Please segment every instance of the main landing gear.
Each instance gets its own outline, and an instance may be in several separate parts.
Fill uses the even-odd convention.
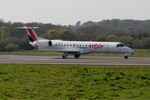
[[[80,56],[80,54],[75,54],[74,57],[76,59],[78,59]]]
[[[77,59],[80,57],[80,54],[74,54],[74,58]],[[62,59],[66,59],[68,55],[67,54],[63,54],[65,55],[62,55]]]
[[[61,56],[63,57],[61,58],[66,59],[68,55],[66,54],[65,54]]]

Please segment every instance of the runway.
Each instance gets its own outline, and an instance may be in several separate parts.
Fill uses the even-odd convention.
[[[140,57],[129,57],[129,59],[124,59],[124,57],[120,57],[106,56],[82,56],[78,59],[74,59],[73,56],[69,56],[68,59],[62,59],[61,56],[39,56],[23,55],[0,55],[0,64],[67,64],[84,65],[150,65],[150,58]]]

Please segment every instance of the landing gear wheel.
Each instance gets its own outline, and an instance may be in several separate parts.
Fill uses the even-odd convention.
[[[62,55],[62,58],[65,59],[67,58],[67,55]]]
[[[124,59],[128,59],[128,56],[124,56]]]
[[[73,58],[77,59],[81,56],[78,54],[73,56],[75,57]]]

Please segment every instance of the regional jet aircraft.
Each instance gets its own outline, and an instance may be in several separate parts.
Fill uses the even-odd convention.
[[[24,29],[26,30],[30,41],[29,43],[36,48],[40,50],[51,51],[62,52],[65,54],[61,56],[63,59],[67,58],[68,54],[70,54],[74,55],[74,58],[79,58],[81,54],[86,54],[95,52],[110,53],[120,53],[124,54],[124,58],[127,59],[128,59],[128,55],[133,54],[134,52],[133,50],[122,43],[120,42],[100,42],[84,41],[71,41],[55,40],[51,40],[45,39],[38,37],[34,30],[37,27],[19,27],[19,29]]]

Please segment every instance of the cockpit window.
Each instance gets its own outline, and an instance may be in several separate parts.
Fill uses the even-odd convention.
[[[125,47],[125,45],[121,43],[119,44],[117,44],[116,47]]]

